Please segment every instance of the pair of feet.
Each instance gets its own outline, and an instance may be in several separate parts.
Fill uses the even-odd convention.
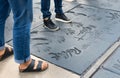
[[[19,65],[19,71],[22,72],[36,72],[37,70],[37,72],[45,70],[48,68],[48,64],[45,62],[32,59],[30,59],[30,60],[24,63]],[[0,50],[0,61],[4,60],[5,59],[13,54],[13,48],[11,46],[7,45],[6,46],[3,50]]]
[[[44,27],[51,31],[56,31],[60,29],[59,27],[54,24],[50,18],[44,18]],[[71,20],[67,18],[64,14],[56,14],[55,19],[57,21],[65,22],[66,23],[70,23],[71,21]]]

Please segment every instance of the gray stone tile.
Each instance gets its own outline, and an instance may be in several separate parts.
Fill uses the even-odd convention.
[[[120,75],[120,46],[109,59],[103,64],[103,68],[111,71]]]
[[[31,50],[32,54],[33,54],[44,59],[53,63],[57,65],[72,71],[76,73],[81,74],[85,72],[104,52],[116,41],[117,41],[120,36],[120,16],[120,12],[119,12],[108,10],[93,7],[82,5],[79,6],[66,12],[66,15],[70,17],[73,22],[69,24],[62,23],[58,22],[55,23],[59,26],[60,26],[61,30],[55,32],[51,32],[46,30],[42,27],[40,26],[32,31],[31,34]]]
[[[72,0],[75,2],[79,2],[77,3],[88,5],[102,8],[115,10],[120,11],[119,7],[120,8],[119,4],[120,2],[120,0]]]
[[[110,71],[104,69],[100,69],[90,78],[120,78],[120,75],[114,73]]]

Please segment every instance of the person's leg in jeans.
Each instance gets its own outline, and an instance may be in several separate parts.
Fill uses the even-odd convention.
[[[32,2],[29,2],[32,0],[8,0],[9,2],[14,16],[12,17],[14,17],[14,21],[13,34],[13,44],[15,59],[16,62],[20,63],[24,63],[26,61],[30,60],[30,46],[29,48],[30,42],[30,31],[32,19]]]
[[[68,22],[66,23],[71,22],[71,20],[67,18],[65,14],[63,13],[62,4],[62,0],[54,0],[55,4],[55,14],[56,12],[55,20],[63,22]]]
[[[54,24],[51,19],[51,12],[49,11],[50,7],[50,0],[41,0],[41,11],[43,15],[43,17],[44,27],[50,30],[51,31],[55,31],[59,30],[59,27]]]
[[[9,4],[8,1],[4,0],[0,0],[0,59],[1,57],[4,53],[4,51],[3,51],[5,48],[5,43],[4,34],[5,22],[8,16],[9,16],[10,10]]]
[[[14,20],[13,35],[13,45],[14,53],[15,61],[20,64],[19,69],[21,71],[22,71],[26,70],[29,66],[30,65],[32,64],[33,68],[34,69],[31,69],[28,71],[36,69],[36,68],[38,68],[33,66],[38,66],[39,62],[37,61],[33,61],[30,57],[30,30],[32,19],[32,0],[0,0],[1,1],[0,5],[2,5],[3,6],[1,10],[0,9],[1,13],[0,13],[1,15],[5,13],[2,12],[8,12],[8,9],[5,9],[5,7],[9,8],[9,6],[6,6],[2,4],[10,5],[11,8],[13,13]],[[43,62],[45,63],[41,63],[42,65],[41,64],[41,69],[43,70],[47,68],[47,63]],[[1,43],[3,42],[3,46],[1,45],[2,46],[0,47],[4,47],[5,41],[4,43],[4,38],[2,42],[1,40]],[[0,21],[1,24],[3,22],[1,21]],[[3,16],[0,20],[3,18],[4,20]],[[3,25],[3,29],[4,31],[4,27]],[[0,33],[3,35],[5,34]],[[3,21],[4,22],[6,19]],[[4,23],[3,24],[4,26]]]

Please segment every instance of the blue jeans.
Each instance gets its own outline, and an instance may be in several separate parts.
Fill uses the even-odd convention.
[[[5,46],[4,33],[5,24],[6,20],[10,13],[10,10],[12,10],[13,14],[14,21],[13,34],[13,46],[15,61],[20,64],[25,62],[29,60],[30,58],[30,33],[31,23],[33,18],[32,5],[32,0],[0,0],[0,50],[4,49]]]
[[[51,12],[49,11],[50,7],[50,0],[41,0],[41,10],[43,14],[43,18],[50,17],[51,17]],[[58,14],[63,14],[62,5],[62,0],[54,0],[55,6],[55,13]]]

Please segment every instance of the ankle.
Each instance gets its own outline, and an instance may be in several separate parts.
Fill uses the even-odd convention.
[[[5,50],[5,49],[1,50],[0,51],[0,56],[2,56],[4,54]]]
[[[49,18],[47,17],[43,19],[43,20],[47,21]]]
[[[22,69],[26,69],[28,67],[32,60],[31,59],[26,62],[19,65],[19,68]]]

